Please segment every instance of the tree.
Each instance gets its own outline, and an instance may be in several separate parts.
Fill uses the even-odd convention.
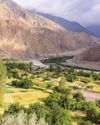
[[[21,79],[19,82],[18,80],[12,81],[12,86],[14,86],[20,88],[29,89],[33,87],[33,82],[31,80],[25,79]]]
[[[72,103],[73,101],[71,97],[67,95],[62,95],[61,100],[61,107],[63,107],[65,109],[71,109]]]
[[[76,79],[76,75],[74,74],[68,74],[66,78],[67,81],[70,82],[74,82]]]
[[[37,115],[38,119],[44,118],[44,119],[48,118],[46,117],[49,116],[49,111],[47,107],[43,104],[39,103],[34,103],[36,104],[30,105],[30,106],[28,110],[27,109],[28,114],[34,114],[35,113]]]
[[[16,116],[17,117],[13,116],[15,115],[9,114],[4,115],[0,121],[0,125],[48,125],[45,121],[44,117],[43,119],[42,117],[39,121],[37,118],[36,114],[32,114],[32,116],[28,118],[27,117],[26,113],[22,110],[22,111],[19,112]]]
[[[54,91],[62,94],[68,95],[72,95],[72,93],[71,89],[63,87],[60,87],[58,86],[54,88]]]
[[[82,94],[78,92],[79,93],[76,93],[72,96],[74,97],[76,101],[85,101],[85,98]]]
[[[58,65],[56,65],[55,72],[55,76],[57,76],[58,77],[61,72],[61,67]]]
[[[33,64],[31,61],[29,64],[29,68],[30,72],[32,72],[32,68]]]
[[[74,68],[70,68],[68,71],[67,75],[66,76],[66,80],[69,82],[74,82],[76,80],[77,76],[76,70]]]
[[[14,115],[18,114],[19,112],[23,110],[23,107],[21,106],[17,103],[13,104],[11,104],[8,109],[9,110],[5,111],[5,114]]]
[[[15,78],[19,78],[19,75],[17,71],[12,71],[11,74],[12,72],[12,77]]]
[[[100,123],[100,109],[97,107],[92,107],[90,108],[86,111],[87,119],[91,121],[96,123]]]
[[[44,119],[44,121],[49,122],[47,123],[51,123],[51,117],[50,110],[45,104],[41,103],[36,103],[32,105],[31,104],[27,111],[27,113],[31,115],[35,113],[37,116],[37,120],[39,120],[40,121]]]
[[[55,125],[72,125],[71,122],[71,116],[70,112],[65,110],[66,109],[60,108],[56,108],[58,109],[53,110],[52,115],[52,124]]]
[[[0,61],[0,105],[4,104],[3,103],[3,93],[4,85],[3,84],[5,83],[7,75],[7,70],[5,65],[1,59]]]
[[[66,81],[65,77],[62,76],[62,77],[59,84],[60,87],[64,87]]]
[[[54,92],[45,100],[45,104],[52,109],[53,109],[60,106],[61,94],[57,92]]]
[[[95,102],[98,107],[100,108],[100,100],[96,100],[96,102]]]
[[[3,61],[1,59],[0,62],[0,84],[2,85],[4,83],[7,76],[7,70],[5,65]]]

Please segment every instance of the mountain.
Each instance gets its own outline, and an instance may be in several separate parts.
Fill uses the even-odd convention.
[[[90,35],[86,33],[82,33],[72,32],[68,30],[56,23],[36,13],[32,13],[29,11],[25,9],[24,9],[15,3],[10,0],[0,0],[0,57],[7,58],[14,58],[26,60],[37,58],[52,56],[57,55],[64,54],[71,51],[75,54],[73,51],[74,51],[86,48],[91,46],[96,46],[100,45],[100,39],[97,38]]]
[[[77,55],[72,59],[66,62],[64,65],[68,65],[72,66],[77,67],[88,69],[92,69],[95,70],[100,71],[100,46],[96,46],[98,47],[91,47],[82,52],[81,54]]]
[[[73,32],[83,32],[91,34],[91,32],[78,23],[77,22],[73,22],[63,18],[59,17],[49,14],[41,13],[37,13],[57,23],[62,26],[68,30],[72,31]],[[34,10],[33,9],[33,11],[34,11]]]
[[[80,65],[80,66],[85,68],[99,70],[100,72],[100,46],[96,47],[92,47],[88,49],[76,57],[76,59],[75,59],[78,65]]]
[[[98,47],[92,47],[88,49],[81,54],[80,53],[79,59],[83,61],[92,62],[100,62],[100,46]]]
[[[87,26],[87,29],[91,32],[96,36],[100,38],[100,25],[93,25],[91,26]]]

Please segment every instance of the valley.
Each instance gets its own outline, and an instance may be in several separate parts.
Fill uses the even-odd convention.
[[[6,79],[6,83],[2,89],[2,94],[0,94],[0,99],[2,96],[2,104],[4,104],[0,106],[0,114],[4,113],[4,110],[9,110],[9,106],[11,105],[18,104],[26,108],[29,108],[31,104],[32,105],[39,103],[43,103],[46,98],[47,98],[54,93],[54,89],[58,88],[59,89],[55,91],[63,91],[67,92],[68,91],[72,91],[73,94],[77,93],[81,93],[86,99],[86,102],[95,104],[95,102],[100,100],[100,73],[97,73],[92,71],[88,72],[90,71],[78,70],[73,68],[65,67],[60,66],[59,64],[67,59],[68,60],[73,57],[69,57],[63,56],[65,57],[60,57],[48,59],[43,60],[44,63],[50,66],[46,69],[47,68],[38,66],[40,67],[38,69],[34,70],[36,66],[35,66],[28,62],[22,62],[11,60],[4,60],[8,70],[8,75]],[[72,123],[76,125],[80,125],[79,122],[79,120],[75,121],[76,117],[74,116],[72,116]],[[72,114],[76,113],[76,111],[79,115],[79,111],[78,110],[74,110]],[[84,111],[80,112],[81,113],[83,118],[84,116]],[[63,90],[58,90],[61,89]],[[81,116],[77,116],[80,117],[81,117]]]
[[[97,37],[80,24],[74,21],[70,21],[60,17],[35,11],[28,9],[23,8],[12,0],[0,0],[0,125],[99,125],[100,123],[100,38]]]
[[[71,54],[75,54],[75,50],[76,52],[76,53],[89,47],[91,47],[100,46],[100,39],[93,36],[92,35],[85,32],[73,32],[64,28],[64,27],[53,21],[48,19],[45,17],[33,12],[33,13],[27,10],[27,11],[12,1],[10,0],[5,0],[0,2],[0,13],[1,11],[0,18],[0,57],[4,58],[13,59],[13,58],[21,60],[31,60],[41,58],[46,58],[51,56],[64,54],[66,53]]]

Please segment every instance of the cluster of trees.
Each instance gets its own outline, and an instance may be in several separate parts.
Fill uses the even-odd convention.
[[[9,71],[11,72],[7,74],[9,79],[10,78],[12,78],[10,77],[17,79],[28,78],[28,73],[26,72],[22,74],[21,75],[19,70],[18,72],[15,68],[15,70]],[[32,77],[33,77],[33,76],[32,75]]]
[[[29,89],[33,87],[33,82],[31,80],[27,79],[20,79],[22,80],[18,80],[12,81],[12,86],[19,88]]]
[[[74,93],[73,95],[70,89],[56,87],[54,90],[54,93],[53,93],[46,99],[45,104],[49,107],[51,108],[49,109],[55,109],[56,107],[60,107],[64,109],[65,110],[78,111],[76,110],[86,113],[86,119],[84,120],[90,121],[89,123],[90,125],[90,122],[93,123],[91,122],[99,124],[100,122],[100,100],[98,101],[95,102],[97,103],[91,102],[87,102],[81,93]]]
[[[99,81],[100,80],[100,73],[97,73],[93,71],[83,71],[85,70],[81,71],[77,71],[76,69],[70,67],[70,68],[60,66],[60,65],[55,64],[51,64],[50,67],[50,72],[51,72],[55,73],[53,75],[53,77],[58,77],[62,75],[66,78],[66,81],[71,82],[73,82],[77,80],[79,75],[79,77],[83,76],[82,77],[81,81],[86,84],[91,83],[97,81]],[[99,84],[100,82],[97,83]]]
[[[1,119],[0,124],[1,125],[47,125],[49,124],[44,121],[46,120],[42,118],[38,120],[38,119],[35,113],[30,116],[31,117],[27,116],[27,114],[23,111],[25,110],[20,110],[16,115],[10,114],[5,114],[3,118]]]
[[[60,55],[59,57],[55,57],[47,59],[44,60],[43,63],[62,63],[66,61],[68,59],[72,59],[74,57],[72,56],[63,56],[61,57]]]
[[[54,90],[55,91],[46,98],[43,103],[36,103],[29,106],[29,108],[25,108],[16,104],[11,105],[7,111],[6,110],[3,119],[1,120],[1,125],[12,125],[11,123],[9,124],[4,124],[5,121],[8,122],[5,120],[3,120],[9,118],[10,115],[15,116],[13,117],[19,121],[18,119],[20,115],[18,114],[21,113],[23,110],[23,116],[22,114],[21,118],[25,118],[27,121],[24,123],[23,124],[21,123],[21,125],[34,125],[32,124],[40,125],[72,125],[72,123],[73,117],[71,112],[78,111],[76,110],[84,112],[86,115],[86,117],[80,123],[79,121],[79,125],[92,125],[99,124],[100,122],[100,101],[96,101],[96,103],[92,102],[87,102],[81,93],[72,93],[70,89],[63,88],[59,87],[55,87]],[[33,123],[32,119],[36,119],[35,120]],[[33,117],[34,115],[35,113],[35,118]],[[22,122],[24,120],[20,121]],[[41,120],[42,122],[42,123],[40,122]],[[40,124],[37,123],[39,122]],[[30,122],[31,124],[29,124]],[[17,125],[16,123],[15,125]]]
[[[3,84],[4,83],[7,76],[7,70],[6,66],[2,60],[0,60],[0,84]]]
[[[5,110],[5,113],[2,119],[1,118],[1,122],[0,125],[14,125],[12,124],[17,125],[73,125],[71,124],[72,118],[70,111],[64,110],[63,108],[57,107],[56,109],[52,110],[44,104],[40,103],[37,103],[33,105],[30,105],[30,107],[26,109],[24,107],[20,106],[17,104],[12,104],[6,112]]]
[[[74,82],[77,78],[77,73],[75,69],[71,68],[67,71],[66,80],[69,82]]]
[[[57,65],[51,65],[50,67],[50,71],[53,72],[54,72],[54,76],[52,77],[56,76],[54,77],[58,77],[62,75],[66,78],[66,81],[70,82],[74,82],[77,78],[78,74],[77,76],[77,71],[73,68],[67,68],[69,69],[65,68],[63,69],[61,66]]]
[[[89,72],[91,71],[78,71],[77,74],[79,76],[87,77],[92,79],[93,80],[100,80],[100,73],[97,73],[93,71]]]
[[[19,69],[26,71],[31,71],[32,67],[32,63],[31,62],[29,63],[25,63],[13,61],[9,61],[5,63],[7,67],[8,71],[9,71],[16,68]]]

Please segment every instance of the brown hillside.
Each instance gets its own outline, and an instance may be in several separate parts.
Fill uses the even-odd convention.
[[[100,62],[100,45],[99,47],[95,47],[91,48],[84,52],[79,56],[80,60],[87,61],[88,62],[92,61],[90,62]]]
[[[32,59],[40,57],[46,57],[51,55],[65,53],[68,51],[76,50],[89,47],[96,46],[100,44],[100,39],[98,39],[85,33],[78,33],[67,31],[64,28],[57,24],[37,14],[33,13],[33,14],[22,8],[15,3],[9,0],[0,0],[0,56],[4,58],[8,58],[27,59]]]
[[[74,59],[69,60],[65,63],[63,64],[66,65],[82,68],[87,69],[91,69],[100,71],[100,46],[96,47],[93,47],[86,50],[82,53],[73,58]]]

